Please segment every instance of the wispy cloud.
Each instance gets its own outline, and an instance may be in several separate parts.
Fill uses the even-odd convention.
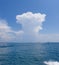
[[[37,39],[38,43],[39,41],[42,42],[59,42],[59,34],[40,34],[36,37],[38,37]]]
[[[20,31],[16,31],[12,30],[12,29],[8,24],[6,20],[1,19],[0,22],[0,41],[15,41],[15,40],[17,36],[22,34],[23,33],[20,29]]]

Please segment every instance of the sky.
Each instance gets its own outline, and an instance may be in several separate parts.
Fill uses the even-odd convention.
[[[59,42],[59,0],[0,0],[0,42]]]

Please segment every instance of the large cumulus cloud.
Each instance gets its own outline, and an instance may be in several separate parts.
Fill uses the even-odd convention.
[[[45,16],[47,15],[39,13],[26,12],[28,13],[24,13],[20,15],[18,15],[16,16],[17,22],[17,23],[21,23],[22,25],[23,30],[25,33],[32,32],[30,33],[34,32],[37,33],[35,32],[40,32],[38,31],[42,29],[42,24],[45,20]]]
[[[17,23],[23,24],[22,25],[22,30],[24,33],[23,37],[23,41],[29,41],[27,42],[32,41],[37,41],[35,40],[39,37],[37,37],[39,33],[39,31],[43,29],[42,26],[42,25],[45,20],[46,15],[45,14],[37,13],[27,12],[20,15],[17,15],[16,17]]]
[[[39,31],[43,29],[43,22],[45,21],[46,15],[46,14],[37,13],[27,12],[22,14],[16,15],[16,22],[17,24],[21,24],[22,26],[21,30],[16,31],[12,29],[12,27],[8,25],[8,22],[6,20],[0,19],[0,41],[11,41],[24,42],[43,42],[41,41],[46,42],[50,42],[55,41],[53,42],[59,41],[59,34],[42,34],[38,33],[41,32]]]

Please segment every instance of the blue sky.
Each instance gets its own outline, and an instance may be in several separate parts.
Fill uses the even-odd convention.
[[[16,16],[19,15],[20,15],[27,12],[37,13],[46,14],[46,16],[45,20],[42,25],[43,29],[44,30],[42,30],[38,33],[45,35],[43,36],[48,35],[50,36],[51,38],[55,37],[56,36],[57,39],[55,40],[58,41],[59,35],[58,37],[59,33],[59,28],[58,30],[59,26],[59,1],[57,0],[48,0],[50,1],[46,0],[0,0],[0,19],[7,21],[8,25],[9,26],[13,29],[12,30],[16,31],[21,30],[21,26],[22,27],[20,23],[16,23],[17,19],[16,21]],[[52,37],[50,35],[52,35],[53,34],[54,36]],[[15,41],[13,40],[15,39],[11,40],[9,41]],[[19,41],[19,39],[15,40],[18,41]],[[53,41],[56,39],[53,40],[53,39],[50,41]],[[49,40],[47,41],[49,41],[51,40],[48,38]],[[28,41],[30,39],[29,37]],[[27,36],[26,34],[25,37]],[[1,35],[0,37],[1,39]],[[27,41],[27,38],[26,39]],[[3,40],[4,42],[4,39]]]

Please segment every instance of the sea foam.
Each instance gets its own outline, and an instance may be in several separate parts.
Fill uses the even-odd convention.
[[[57,61],[44,61],[44,64],[49,65],[59,65],[59,62]]]

